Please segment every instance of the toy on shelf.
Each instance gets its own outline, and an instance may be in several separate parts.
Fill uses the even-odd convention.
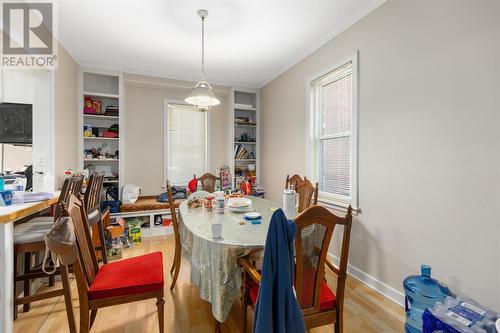
[[[86,96],[85,98],[84,96],[84,106],[83,110],[84,114],[100,114],[101,112],[102,102],[99,100],[94,100],[90,97]]]

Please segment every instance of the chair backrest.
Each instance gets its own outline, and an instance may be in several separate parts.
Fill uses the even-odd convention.
[[[172,193],[172,188],[170,184],[171,183],[167,181],[167,193],[170,211],[171,211],[171,216],[174,233],[174,237],[176,238],[176,242],[181,240],[180,239],[179,226],[178,224],[176,211],[175,202]]]
[[[58,203],[55,208],[54,217],[55,222],[61,215],[61,207],[64,207],[60,204],[63,203],[68,207],[70,196],[74,194],[75,195],[79,196],[81,190],[83,178],[82,176],[72,176],[74,177],[69,177],[65,179],[58,199]]]
[[[298,301],[304,315],[312,314],[319,312],[320,304],[320,297],[321,285],[325,278],[325,266],[326,258],[331,238],[335,228],[338,224],[344,226],[340,258],[340,264],[338,270],[338,275],[336,295],[336,307],[340,309],[343,305],[343,298],[344,294],[351,225],[352,221],[352,211],[350,205],[344,218],[338,217],[322,206],[311,206],[295,218],[297,229],[295,238],[296,264],[296,281],[295,285]]]
[[[87,215],[84,204],[81,200],[74,195],[71,195],[69,202],[69,213],[73,222],[76,236],[79,259],[75,264],[76,277],[79,291],[87,291],[93,281],[99,270],[99,268],[92,242],[87,220]]]
[[[90,177],[84,197],[84,202],[87,212],[91,212],[100,206],[100,198],[104,177],[104,173],[93,173]]]
[[[219,178],[214,175],[210,173],[206,173],[197,179],[201,182],[201,185],[202,189],[207,192],[212,193],[216,190],[216,185]]]
[[[316,205],[318,197],[318,183],[315,184],[315,186],[307,179],[304,176],[304,180],[300,181],[296,183],[295,190],[298,195],[298,212],[300,213],[312,205]]]
[[[290,188],[296,189],[298,183],[304,180],[297,174],[296,174],[292,176],[287,175],[286,180],[285,189],[292,189]]]

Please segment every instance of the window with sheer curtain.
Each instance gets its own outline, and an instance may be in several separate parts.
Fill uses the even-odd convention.
[[[310,81],[312,145],[311,172],[318,181],[320,190],[319,197],[321,201],[343,206],[351,203],[356,209],[357,203],[357,107],[356,99],[357,95],[356,87],[357,77],[357,60],[356,54],[318,75]]]
[[[166,118],[167,136],[167,178],[172,184],[185,185],[195,175],[200,176],[205,173],[207,166],[207,113],[195,111],[192,106],[180,104],[173,104],[169,103],[166,108],[167,120]]]

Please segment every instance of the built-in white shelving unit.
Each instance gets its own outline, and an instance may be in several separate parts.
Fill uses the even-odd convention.
[[[123,78],[122,73],[102,70],[84,69],[80,72],[80,106],[79,113],[80,125],[78,134],[80,145],[79,153],[80,155],[79,169],[88,169],[92,172],[105,172],[104,186],[117,186],[121,189],[121,184],[123,172],[123,153],[124,121],[123,117],[124,113],[123,92]],[[85,113],[84,110],[86,98],[95,101],[100,102],[100,112],[95,114]],[[119,129],[117,138],[102,137],[104,131],[108,130],[111,126],[117,124]],[[97,158],[91,157],[86,152],[94,148],[100,149],[105,158]],[[91,137],[86,137],[84,133],[85,126],[93,129],[93,133]],[[118,112],[116,115],[116,108]]]
[[[233,88],[231,92],[231,134],[233,139],[231,147],[231,170],[233,177],[233,187],[238,188],[241,181],[247,174],[251,174],[257,178],[257,183],[259,183],[259,98],[258,90]]]

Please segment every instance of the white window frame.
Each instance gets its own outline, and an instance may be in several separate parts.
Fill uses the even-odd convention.
[[[163,162],[163,168],[164,184],[166,184],[168,177],[168,158],[169,154],[168,143],[168,108],[169,104],[173,104],[189,106],[186,102],[182,100],[164,99],[163,114],[163,151],[164,155]],[[206,149],[205,172],[207,172],[211,163],[211,153],[210,149],[211,145],[211,128],[210,124],[211,124],[210,116],[207,112],[206,117],[206,128],[205,133],[206,137],[205,139]],[[174,185],[187,185],[187,181],[186,184],[171,184]]]
[[[358,165],[358,79],[359,75],[358,66],[358,50],[347,56],[325,69],[311,76],[307,81],[307,109],[309,114],[307,121],[306,139],[308,144],[306,153],[307,159],[307,175],[316,182],[319,178],[320,158],[320,147],[321,139],[325,139],[326,137],[320,139],[320,111],[316,106],[320,103],[313,87],[314,82],[323,77],[349,63],[352,63],[352,113],[351,136],[351,195],[350,197],[319,191],[318,202],[325,205],[334,208],[347,208],[350,204],[354,210],[359,210]]]

